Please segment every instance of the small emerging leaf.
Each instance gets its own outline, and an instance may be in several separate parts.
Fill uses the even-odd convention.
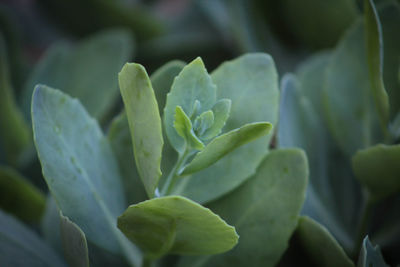
[[[208,140],[220,134],[229,116],[230,112],[231,104],[231,100],[229,99],[222,99],[218,101],[217,101],[215,105],[213,106],[212,110],[214,114],[214,122],[212,126],[206,130],[202,137],[204,140]]]
[[[374,247],[369,240],[368,236],[367,235],[364,239],[360,253],[359,260],[357,266],[358,267],[388,267],[388,266],[385,262],[381,253],[379,246],[377,245]]]
[[[80,267],[88,267],[89,263],[88,250],[86,238],[84,232],[80,228],[80,227],[71,221],[70,221],[68,217],[62,215],[60,211],[60,219],[61,235],[64,253],[66,259],[69,265],[69,266]]]
[[[205,112],[204,112],[198,117],[200,122],[200,124],[197,130],[199,136],[202,136],[206,130],[210,128],[213,125],[214,121],[214,116],[213,111],[209,110]]]
[[[373,197],[378,200],[392,194],[400,191],[400,181],[399,177],[400,169],[400,145],[394,145],[390,146],[386,145],[377,145],[367,149],[358,151],[353,157],[352,160],[353,169],[357,179],[364,185],[365,185]]]
[[[189,146],[198,150],[202,150],[204,148],[204,144],[201,142],[193,131],[192,126],[192,124],[189,118],[184,111],[181,106],[177,106],[175,110],[176,110],[175,116],[174,127],[179,136],[181,136]]]
[[[127,63],[122,69],[119,75],[119,81],[122,97],[126,108],[126,112],[131,132],[133,147],[137,168],[147,193],[151,199],[153,197],[161,175],[160,167],[163,143],[161,120],[154,92],[151,83],[144,67],[138,64],[131,63]]]
[[[168,197],[157,198],[132,205],[118,218],[118,227],[130,240],[136,244],[146,253],[148,257],[157,258],[167,253],[180,254],[190,254],[192,255],[221,253],[231,249],[238,242],[238,236],[235,231],[234,227],[230,226],[217,215],[208,209],[186,198],[179,196],[166,196]]]
[[[205,147],[203,151],[199,152],[194,158],[184,169],[180,175],[187,175],[201,170],[213,164],[230,152],[239,147],[249,142],[267,134],[268,134],[272,127],[271,123],[264,122],[259,123],[250,123],[215,138]]]

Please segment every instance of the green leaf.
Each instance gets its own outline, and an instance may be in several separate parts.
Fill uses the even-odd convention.
[[[115,117],[112,121],[107,137],[110,143],[119,165],[122,178],[123,186],[128,204],[138,203],[147,199],[147,194],[144,187],[137,170],[132,147],[133,147],[132,142],[131,135],[127,118],[126,113],[124,112]]]
[[[145,252],[148,257],[157,258],[167,253],[178,254],[213,254],[225,252],[235,246],[238,240],[238,236],[235,231],[234,227],[228,225],[218,216],[206,208],[186,198],[178,196],[167,196],[146,201],[130,206],[118,219],[118,227],[129,239],[140,247]]]
[[[68,94],[79,99],[91,115],[99,119],[104,117],[104,116],[116,102],[119,96],[117,75],[124,63],[131,59],[133,48],[133,41],[130,32],[119,29],[105,30],[82,41],[77,44],[73,45],[64,42],[56,43],[47,51],[45,55],[38,63],[26,84],[22,106],[27,107],[26,115],[28,115],[33,88],[38,83],[61,89]]]
[[[181,174],[184,175],[192,174],[210,166],[232,151],[245,144],[261,137],[269,133],[273,126],[269,123],[262,122],[260,123],[255,123],[247,124],[239,128],[219,136],[212,140],[203,150],[196,154],[192,161],[184,168]]]
[[[61,231],[61,235],[63,244],[64,254],[69,266],[84,267],[88,267],[89,263],[88,250],[86,238],[84,232],[80,228],[80,227],[71,221],[70,221],[68,217],[62,215],[60,211],[61,224],[60,222]]]
[[[365,27],[366,43],[369,77],[371,84],[372,92],[383,131],[386,132],[389,118],[389,100],[384,86],[383,75],[383,44],[381,24],[380,25],[379,17],[374,5],[373,0],[364,0],[364,19]]]
[[[116,217],[124,211],[125,203],[118,166],[107,139],[103,135],[99,126],[88,114],[79,101],[73,99],[57,90],[44,86],[38,85],[34,92],[32,106],[32,118],[35,142],[42,168],[43,174],[47,184],[61,211],[83,229],[89,241],[106,250],[116,253],[123,251],[128,260],[136,265],[140,264],[140,254],[119,231],[115,224]]]
[[[190,120],[184,111],[181,106],[176,106],[176,111],[175,116],[174,127],[179,136],[180,136],[184,139],[186,144],[190,147],[198,150],[202,150],[204,147],[204,145],[198,137],[197,137],[192,128],[192,124]]]
[[[400,181],[399,177],[400,169],[400,145],[395,145],[389,146],[380,144],[357,152],[352,159],[353,169],[357,179],[366,187],[374,199],[378,200],[400,191]]]
[[[317,266],[335,267],[337,266],[350,267],[355,265],[349,258],[346,254],[343,249],[335,239],[325,227],[312,219],[303,215],[299,220],[299,222],[296,231],[296,235],[300,241],[303,248],[311,258]]]
[[[229,117],[231,106],[231,100],[229,99],[221,99],[216,102],[217,103],[213,106],[212,111],[214,115],[214,122],[211,127],[206,130],[202,137],[204,140],[208,140],[220,134],[226,122]]]
[[[196,132],[198,132],[198,135],[202,137],[202,136],[206,130],[210,128],[213,125],[214,121],[214,115],[212,110],[208,110],[199,115],[199,116],[195,119],[199,121],[199,125],[200,126],[196,127]],[[197,103],[199,103],[198,101]]]
[[[151,83],[144,67],[138,64],[131,63],[127,63],[120,72],[119,77],[120,90],[122,95],[131,132],[133,147],[137,168],[147,193],[150,198],[154,197],[155,190],[161,175],[160,167],[163,143],[161,120],[154,92]]]
[[[235,226],[236,230],[240,236],[240,241],[234,249],[226,253],[210,257],[184,257],[178,266],[205,266],[209,267],[216,266],[275,266],[287,248],[289,240],[297,225],[299,213],[304,200],[308,174],[306,154],[298,149],[287,149],[285,150],[274,150],[269,153],[259,167],[256,174],[241,186],[220,199],[207,205],[212,211],[218,214],[230,224]]]
[[[277,75],[274,63],[272,59],[269,55],[259,53],[243,55],[235,60],[224,63],[212,73],[212,78],[217,86],[217,99],[230,98],[232,103],[229,119],[228,119],[224,128],[225,133],[249,123],[264,121],[269,121],[273,126],[277,121],[278,113],[279,95]],[[269,146],[272,134],[269,134],[239,148],[227,155],[215,164],[204,170],[184,179],[178,184],[174,193],[182,195],[201,203],[207,202],[217,198],[226,193],[234,189],[255,173],[256,169],[262,160],[268,153]]]
[[[56,253],[42,240],[38,237],[36,233],[32,231],[16,219],[0,210],[0,266],[29,266],[33,267],[54,266],[67,266]]]
[[[181,106],[183,110],[186,114],[190,114],[194,106],[195,100],[199,101],[201,105],[199,112],[200,113],[211,109],[216,100],[216,88],[205,68],[204,64],[200,57],[185,66],[179,75],[175,79],[172,85],[171,90],[167,97],[166,104],[164,111],[164,122],[167,136],[174,149],[180,153],[184,153],[184,141],[175,130],[173,125],[176,106]]]
[[[38,222],[41,218],[45,209],[45,201],[44,194],[36,188],[25,178],[13,169],[5,166],[0,166],[0,208],[8,212],[13,214],[22,220],[29,222]]]
[[[31,132],[16,102],[13,90],[11,83],[8,62],[6,45],[1,33],[0,36],[0,112],[0,145],[4,148],[7,162],[10,164],[15,166],[20,158],[21,154],[31,143]]]
[[[59,217],[60,212],[54,199],[50,193],[49,193],[46,200],[46,207],[44,215],[42,216],[42,220],[40,226],[41,233],[43,238],[46,242],[48,244],[59,253],[63,254],[60,229],[60,215]]]
[[[358,262],[357,267],[387,267],[390,266],[386,264],[384,260],[378,245],[374,247],[369,240],[368,236],[367,235],[364,239],[360,253],[360,254]]]

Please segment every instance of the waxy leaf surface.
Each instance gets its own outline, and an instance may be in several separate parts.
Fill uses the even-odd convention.
[[[208,167],[216,162],[229,153],[241,146],[256,139],[268,134],[272,127],[271,123],[251,123],[243,126],[239,128],[226,133],[219,136],[212,140],[203,150],[196,154],[192,161],[183,169],[182,175],[187,175],[201,170]]]
[[[35,142],[41,164],[44,177],[49,188],[61,211],[78,225],[85,233],[88,240],[100,247],[115,253],[120,253],[122,248],[128,259],[136,265],[140,264],[140,254],[129,242],[116,227],[115,222],[118,215],[122,213],[126,205],[117,163],[107,139],[103,135],[99,126],[89,115],[77,99],[73,99],[59,91],[39,84],[34,91],[32,106],[32,118]],[[96,220],[92,220],[95,215]]]
[[[138,64],[131,63],[127,63],[120,72],[119,77],[120,88],[126,111],[131,133],[134,153],[137,169],[144,185],[147,193],[150,198],[154,196],[161,174],[160,168],[163,142],[161,120],[155,95],[149,78],[144,67]]]
[[[185,146],[187,146],[194,149],[200,150],[204,148],[204,144],[198,138],[193,131],[192,126],[190,119],[183,110],[182,107],[178,106],[176,108],[175,116],[174,127],[179,136],[180,136],[184,139],[186,144]]]
[[[384,260],[379,247],[378,245],[374,246],[371,243],[368,237],[369,236],[366,236],[363,241],[358,262],[356,267],[388,267]]]
[[[178,196],[168,196],[157,198],[132,205],[118,218],[118,226],[127,237],[141,248],[150,257],[157,258],[167,253],[180,254],[190,254],[194,255],[203,254],[213,254],[225,252],[235,246],[238,240],[238,236],[235,231],[234,227],[230,226],[217,215],[208,209],[186,198]]]

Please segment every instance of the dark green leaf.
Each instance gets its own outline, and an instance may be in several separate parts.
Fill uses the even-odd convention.
[[[368,236],[367,235],[364,239],[359,258],[358,262],[357,267],[388,267],[388,266],[385,262],[381,253],[378,244],[374,247],[369,240]]]
[[[229,153],[241,146],[245,144],[261,137],[269,133],[273,126],[269,123],[251,123],[221,135],[212,140],[203,150],[196,154],[192,161],[182,170],[182,175],[186,175],[194,173],[206,168],[215,163]]]
[[[88,267],[89,265],[88,249],[85,235],[83,231],[76,224],[69,220],[69,218],[65,216],[64,217],[60,211],[61,224],[60,222],[61,231],[61,235],[65,257],[67,261],[70,266],[79,267]]]
[[[238,236],[235,231],[234,227],[227,225],[220,217],[213,213],[208,209],[188,199],[178,196],[167,196],[146,201],[135,205],[131,205],[118,219],[118,226],[121,230],[130,240],[138,245],[146,253],[148,257],[157,258],[167,253],[180,254],[213,254],[225,252],[235,246],[238,240]]]
[[[325,227],[308,217],[302,216],[299,221],[296,231],[296,235],[299,239],[303,247],[308,254],[312,259],[317,266],[335,267],[339,266],[346,267],[350,267],[355,265],[349,258],[346,254],[343,249]]]
[[[228,119],[224,128],[224,132],[228,132],[245,124],[254,122],[267,121],[273,125],[277,122],[279,97],[277,75],[274,63],[271,57],[265,54],[248,54],[231,61],[224,63],[213,72],[212,78],[217,86],[217,99],[230,99],[232,103],[229,119]],[[268,152],[269,145],[272,135],[270,134],[237,149],[223,158],[212,166],[182,180],[177,186],[175,193],[182,195],[202,203],[213,200],[234,189],[255,173],[257,167]]]
[[[122,186],[117,164],[108,141],[103,135],[96,121],[91,118],[80,103],[57,90],[38,85],[34,92],[32,106],[32,118],[35,143],[42,166],[43,174],[51,192],[62,212],[83,229],[89,241],[104,249],[117,253],[122,250],[131,263],[139,266],[140,260],[140,254],[119,231],[115,224],[116,217],[123,212],[125,205]]]
[[[32,185],[29,181],[14,170],[8,167],[0,166],[0,208],[10,213],[27,222],[38,222],[41,218],[45,209],[45,199],[43,193]]]
[[[259,167],[256,174],[242,185],[219,200],[209,204],[210,209],[219,215],[229,223],[234,225],[240,237],[240,241],[234,249],[226,253],[211,257],[184,257],[179,266],[205,266],[209,267],[216,266],[275,266],[288,246],[288,242],[297,225],[299,215],[305,196],[308,175],[307,160],[305,155],[302,151],[295,149],[287,149],[285,150],[274,150],[269,153]]]
[[[16,219],[0,210],[0,266],[19,266],[42,267],[46,266],[51,267],[66,266],[66,265],[57,254],[32,231],[17,220]]]
[[[203,61],[199,57],[186,66],[185,66],[179,75],[177,76],[172,85],[171,90],[167,97],[166,104],[164,111],[164,122],[167,136],[172,146],[180,153],[184,153],[184,141],[178,134],[173,126],[176,106],[181,106],[183,110],[186,114],[191,114],[194,107],[195,100],[199,101],[201,106],[199,113],[206,111],[212,108],[212,107],[216,101],[216,88],[205,68]]]
[[[54,88],[58,88],[70,95],[79,99],[92,116],[101,119],[112,106],[118,98],[118,86],[117,75],[124,63],[128,61],[132,55],[133,45],[131,34],[123,30],[106,30],[90,37],[75,45],[71,45],[64,42],[58,43],[52,46],[43,58],[39,62],[35,68],[25,87],[23,106],[29,108],[33,89],[36,84],[45,84]],[[25,110],[27,115],[30,110]]]
[[[163,142],[162,129],[161,120],[154,92],[149,78],[144,67],[138,64],[131,63],[127,63],[120,72],[119,77],[120,90],[124,101],[127,116],[130,128],[134,153],[137,169],[144,185],[147,193],[150,198],[154,196],[161,174],[160,168]]]
[[[400,191],[400,181],[399,177],[400,171],[400,145],[394,145],[390,146],[386,145],[377,145],[367,149],[361,150],[356,153],[352,159],[353,169],[357,178],[368,190],[376,200],[383,198]]]
[[[204,144],[201,141],[196,135],[193,130],[191,121],[183,110],[181,106],[176,106],[175,118],[174,123],[174,127],[179,136],[183,138],[185,141],[186,145],[190,147],[194,149],[201,150],[204,148]]]

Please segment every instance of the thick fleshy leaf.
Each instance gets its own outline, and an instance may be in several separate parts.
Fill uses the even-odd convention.
[[[366,45],[368,64],[369,77],[371,84],[372,92],[383,131],[386,131],[389,117],[389,101],[387,93],[384,86],[383,77],[383,42],[381,25],[379,19],[373,0],[364,0],[364,17],[366,41]]]
[[[168,196],[157,198],[132,205],[118,218],[118,227],[129,239],[140,247],[146,253],[148,257],[157,258],[167,253],[180,254],[213,254],[225,252],[235,246],[238,240],[238,236],[235,231],[234,227],[230,226],[217,215],[208,209],[186,198],[178,196]]]
[[[90,37],[74,45],[63,42],[54,44],[39,62],[26,83],[22,106],[27,107],[26,114],[28,115],[33,88],[37,84],[45,84],[54,88],[58,88],[70,95],[79,99],[91,115],[97,118],[102,118],[105,114],[112,106],[118,98],[118,84],[117,75],[124,63],[128,61],[132,55],[133,45],[131,34],[124,30],[106,30]]]
[[[241,146],[247,143],[257,139],[263,136],[268,134],[272,127],[271,123],[251,123],[243,126],[239,128],[226,133],[219,136],[212,140],[203,150],[196,154],[192,161],[184,168],[181,174],[186,175],[194,173],[206,168],[215,163],[229,153]]]
[[[232,100],[230,115],[227,121],[223,132],[227,132],[240,127],[248,123],[264,121],[268,121],[273,125],[277,122],[278,112],[279,95],[277,75],[274,63],[271,57],[266,54],[256,53],[242,56],[234,60],[224,63],[212,73],[212,78],[217,86],[217,99],[222,99],[224,98]],[[175,193],[182,195],[201,203],[207,202],[217,198],[226,193],[234,189],[255,173],[257,167],[268,152],[270,142],[272,135],[270,134],[239,148],[227,155],[215,164],[191,176],[181,180],[181,183],[177,185]]]
[[[60,228],[60,215],[59,217],[60,212],[52,195],[49,193],[46,200],[46,207],[44,215],[42,216],[42,220],[40,226],[41,233],[43,238],[46,242],[48,244],[60,254],[63,254],[61,237]]]
[[[34,92],[32,106],[32,118],[35,142],[42,168],[43,174],[47,184],[61,211],[78,225],[85,233],[89,241],[104,249],[117,253],[122,249],[129,261],[136,265],[140,265],[140,253],[129,242],[116,227],[115,223],[116,217],[124,211],[125,201],[117,164],[108,141],[103,135],[99,126],[89,115],[77,99],[73,99],[57,90],[44,86],[38,85]],[[94,215],[97,220],[92,220]]]
[[[349,258],[346,254],[343,249],[325,227],[312,219],[308,217],[302,216],[299,221],[296,231],[296,235],[300,241],[303,248],[317,266],[336,267],[336,266],[351,267],[355,265]]]
[[[390,146],[386,145],[377,145],[357,152],[352,159],[353,169],[357,178],[368,190],[371,194],[371,196],[377,200],[383,198],[400,191],[400,145],[394,145]]]
[[[56,253],[52,249],[32,231],[16,219],[0,210],[0,266],[30,266],[34,267],[53,266],[67,266]]]
[[[388,267],[388,266],[385,262],[381,253],[379,246],[377,245],[374,247],[369,240],[368,236],[367,235],[364,239],[360,253],[359,259],[358,262],[357,267]]]
[[[88,267],[89,265],[88,248],[86,238],[84,232],[80,228],[80,227],[73,222],[69,220],[69,218],[65,216],[64,217],[60,211],[61,220],[60,221],[61,235],[64,253],[66,260],[70,266],[83,267]]]
[[[186,66],[183,69],[179,75],[175,79],[172,85],[171,90],[167,97],[166,104],[164,111],[164,122],[167,136],[174,149],[180,153],[184,152],[184,139],[178,135],[173,125],[175,120],[175,112],[176,106],[181,106],[183,110],[186,114],[191,114],[196,100],[200,102],[200,107],[199,114],[212,108],[212,107],[216,101],[216,88],[207,71],[201,58],[197,58]]]
[[[198,135],[202,137],[206,130],[210,128],[213,125],[214,121],[214,114],[212,110],[209,110],[204,112],[198,116],[195,121],[198,120],[199,122],[198,128],[197,126],[196,129],[198,133]]]
[[[120,88],[126,111],[131,133],[134,153],[137,169],[149,197],[153,197],[161,175],[160,167],[163,143],[162,129],[161,120],[155,95],[149,78],[143,66],[133,63],[127,63],[123,68],[119,74],[119,80]]]
[[[43,193],[32,185],[27,179],[23,177],[13,169],[4,166],[0,166],[0,208],[10,213],[27,222],[38,222],[41,218],[45,209],[45,198]]]
[[[284,150],[274,150],[269,153],[259,167],[256,174],[242,185],[230,193],[218,200],[209,204],[211,210],[218,214],[230,224],[235,226],[236,230],[240,236],[240,240],[237,246],[229,252],[211,257],[184,257],[179,266],[272,266],[276,265],[288,246],[288,242],[297,225],[299,215],[305,196],[308,174],[307,159],[305,153],[297,149],[286,149]]]
[[[301,212],[324,225],[347,251],[351,251],[353,247],[353,233],[356,229],[356,221],[358,220],[360,199],[361,198],[359,185],[353,176],[350,164],[343,157],[326,128],[322,116],[322,106],[317,96],[320,95],[324,69],[329,58],[327,54],[317,54],[302,64],[299,70],[299,79],[293,74],[285,75],[282,80],[280,115],[277,137],[278,147],[299,147],[304,149],[308,156],[310,171],[310,182],[307,189],[306,201]]]
[[[0,145],[5,151],[5,156],[8,163],[12,165],[17,165],[17,164],[22,152],[31,144],[31,132],[27,124],[24,119],[22,114],[17,105],[11,83],[5,42],[1,33],[0,34],[0,111]]]
[[[226,122],[229,117],[231,106],[231,100],[229,99],[222,99],[217,101],[215,105],[213,106],[212,111],[214,115],[214,121],[211,127],[205,131],[205,132],[202,136],[203,140],[208,140],[220,134]]]
[[[201,150],[204,148],[204,144],[201,141],[196,135],[193,130],[191,121],[183,110],[181,106],[176,106],[175,118],[174,123],[174,127],[179,136],[183,138],[185,141],[186,146],[187,146],[194,149]]]
[[[126,113],[123,112],[113,119],[107,136],[118,162],[126,198],[128,203],[131,204],[137,203],[145,200],[148,198],[143,184],[137,171],[132,146],[133,148],[131,135],[127,118]]]

